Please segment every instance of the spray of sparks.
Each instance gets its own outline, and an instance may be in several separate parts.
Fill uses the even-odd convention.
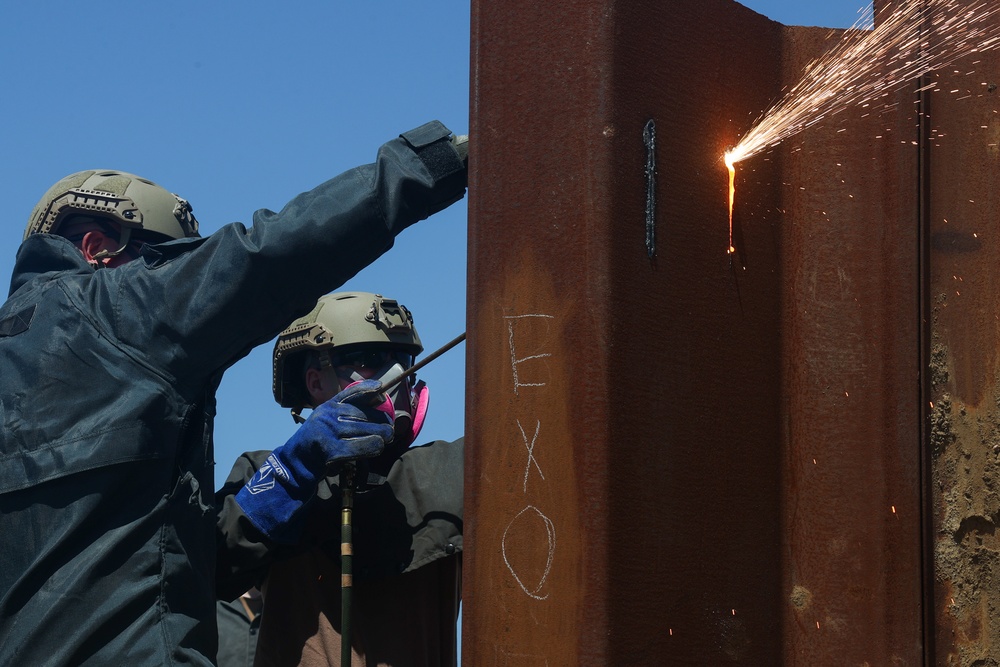
[[[734,164],[771,148],[793,135],[855,105],[871,106],[901,87],[930,71],[942,68],[962,57],[1000,47],[1000,0],[905,0],[883,6],[876,22],[872,5],[864,10],[855,25],[845,31],[842,40],[823,56],[808,64],[802,79],[756,121],[754,125],[723,158],[730,171],[730,254],[734,251],[732,240],[732,210],[734,199]]]

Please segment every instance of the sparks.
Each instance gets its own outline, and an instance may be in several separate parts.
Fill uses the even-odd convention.
[[[853,105],[873,102],[926,73],[946,66],[963,56],[1000,48],[1000,4],[994,0],[926,0],[922,2],[889,3],[880,12],[878,24],[874,20],[874,10],[870,4],[834,48],[807,66],[803,78],[763,115],[727,155],[727,165],[733,164],[774,146],[789,137]]]

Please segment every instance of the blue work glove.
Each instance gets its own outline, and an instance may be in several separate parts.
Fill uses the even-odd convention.
[[[320,478],[338,473],[343,462],[379,455],[393,436],[393,427],[386,415],[371,408],[379,396],[381,382],[368,380],[352,385],[316,408],[305,422],[285,444],[275,449],[251,479],[236,495],[236,501],[253,524],[274,542],[293,543],[298,542],[305,520],[304,508],[314,495]]]

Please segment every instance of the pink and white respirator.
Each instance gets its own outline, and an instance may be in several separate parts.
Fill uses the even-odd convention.
[[[429,390],[423,381],[418,381],[411,387],[410,378],[404,378],[384,393],[385,400],[374,408],[388,416],[395,427],[395,438],[406,438],[405,443],[398,443],[408,446],[414,442],[422,429],[429,403]],[[386,364],[370,378],[387,384],[402,375],[405,369],[399,362]],[[351,382],[348,387],[367,379],[355,370],[350,376]]]

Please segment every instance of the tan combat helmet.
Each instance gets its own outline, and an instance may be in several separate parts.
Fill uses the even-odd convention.
[[[349,352],[360,347],[400,350],[412,356],[419,354],[423,349],[409,310],[395,301],[376,294],[364,292],[340,292],[321,297],[312,312],[294,322],[278,336],[273,353],[273,391],[275,399],[281,406],[299,410],[304,407],[313,407],[303,377],[305,352],[320,352],[320,365],[330,365],[332,354]]]
[[[111,170],[86,170],[66,176],[55,184],[45,193],[32,212],[24,233],[24,239],[33,234],[44,233],[58,234],[60,226],[69,218],[80,216],[115,222],[121,227],[120,249],[115,254],[127,247],[131,232],[141,230],[146,238],[168,240],[198,236],[198,223],[188,202],[151,181],[126,172]]]

